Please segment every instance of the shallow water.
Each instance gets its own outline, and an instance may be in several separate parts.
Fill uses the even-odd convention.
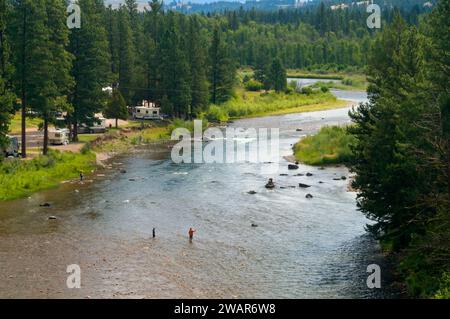
[[[328,167],[324,170],[302,165],[298,171],[289,171],[283,156],[292,154],[291,147],[300,137],[317,131],[321,126],[348,122],[347,109],[240,120],[231,125],[237,127],[280,128],[280,153],[274,161],[279,161],[279,171],[267,173],[263,163],[215,164],[173,164],[166,147],[145,147],[133,153],[113,159],[110,168],[99,171],[83,184],[71,181],[58,188],[34,194],[29,198],[0,204],[0,297],[15,298],[82,298],[86,297],[147,298],[366,298],[390,297],[389,291],[368,289],[365,283],[367,264],[383,262],[375,242],[366,234],[364,227],[368,220],[356,210],[355,193],[347,192],[348,181],[332,179],[350,175],[345,167]],[[66,267],[71,264],[79,264],[82,271],[82,289],[66,288]],[[269,177],[274,178],[278,187],[271,192],[263,187]],[[190,226],[197,229],[193,243],[188,242],[187,231]],[[299,182],[313,185],[307,190],[297,187]],[[156,228],[157,239],[151,239],[152,227]],[[52,203],[50,208],[38,207],[43,202]],[[293,176],[310,171],[314,176]],[[305,199],[306,192],[314,195],[313,199]],[[57,220],[49,220],[48,216],[56,216]],[[255,195],[247,194],[251,190],[257,191]]]

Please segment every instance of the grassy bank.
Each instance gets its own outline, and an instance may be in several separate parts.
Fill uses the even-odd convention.
[[[229,101],[218,106],[212,105],[206,115],[207,119],[213,121],[225,121],[229,119],[264,116],[323,110],[347,106],[348,102],[337,100],[335,96],[328,92],[315,91],[310,94],[303,94],[295,92],[287,93],[276,93],[272,91],[268,92],[254,92],[246,91],[240,88],[236,91],[236,95]]]
[[[329,164],[344,163],[348,162],[352,155],[350,145],[354,143],[355,140],[353,136],[348,133],[346,127],[332,126],[325,126],[315,135],[306,137],[294,145],[294,155],[297,160],[306,164],[313,165],[324,165]]]
[[[24,197],[34,192],[48,188],[55,187],[62,181],[77,178],[81,172],[90,172],[95,166],[95,154],[91,152],[76,153],[51,151],[48,156],[41,156],[28,161],[24,161],[17,159],[5,161],[0,164],[0,200],[9,200]]]
[[[357,73],[339,72],[332,73],[310,72],[299,70],[288,70],[287,76],[290,78],[306,78],[319,79],[324,81],[320,81],[312,86],[317,88],[324,87],[333,88],[343,90],[367,90],[367,80],[364,74]],[[331,81],[326,80],[339,80],[339,82]]]
[[[11,120],[10,126],[9,130],[10,130],[9,134],[16,135],[21,134],[21,121],[22,117],[20,112],[17,112],[13,117]],[[42,122],[42,120],[38,118],[27,118],[26,121],[26,128],[29,129],[38,129],[39,126]]]

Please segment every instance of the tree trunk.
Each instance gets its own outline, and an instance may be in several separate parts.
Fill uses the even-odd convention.
[[[21,112],[22,116],[21,121],[21,144],[22,142],[21,148],[22,158],[27,158],[26,149],[26,96],[25,85],[26,81],[25,72],[25,66],[26,60],[25,56],[26,48],[26,38],[27,34],[26,29],[27,23],[27,12],[26,7],[23,11],[22,24],[23,29],[22,38],[21,48],[22,58],[21,65],[22,63],[21,78],[21,103],[22,101]]]
[[[78,123],[75,119],[73,126],[73,133],[72,137],[74,142],[78,142]]]
[[[48,151],[48,120],[46,116],[44,119],[44,133],[43,150],[43,155],[47,155]]]
[[[118,129],[118,118],[116,118],[115,121],[115,128]]]
[[[26,96],[24,92],[22,92],[22,100],[21,113],[22,117],[21,120],[21,152],[22,158],[26,158],[27,154],[26,153]]]

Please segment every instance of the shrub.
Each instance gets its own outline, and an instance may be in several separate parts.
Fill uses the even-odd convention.
[[[301,92],[303,94],[309,95],[313,93],[313,91],[311,87],[302,87]]]
[[[259,91],[263,89],[264,87],[263,83],[260,82],[256,80],[249,80],[249,81],[245,83],[245,89],[248,91]]]

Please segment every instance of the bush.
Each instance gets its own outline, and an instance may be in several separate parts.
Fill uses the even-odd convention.
[[[249,80],[249,81],[245,83],[245,89],[248,91],[259,91],[263,89],[264,87],[263,83],[260,82],[256,80]]]
[[[320,90],[324,93],[329,92],[329,88],[326,86],[324,85],[320,87]]]
[[[301,92],[302,94],[311,95],[313,92],[312,88],[310,87],[302,87]]]
[[[207,120],[217,122],[223,122],[228,121],[229,117],[229,115],[227,111],[222,107],[220,107],[216,105],[211,105],[206,115]]]
[[[349,86],[353,86],[354,85],[354,81],[352,79],[348,78],[345,78],[342,80],[342,84]]]

